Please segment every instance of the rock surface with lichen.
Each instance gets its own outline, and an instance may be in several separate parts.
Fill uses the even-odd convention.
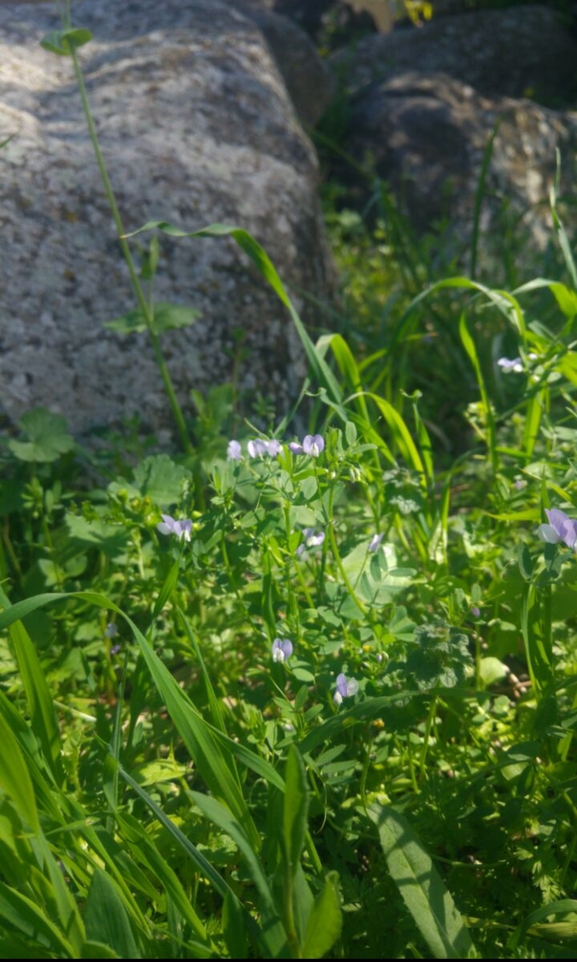
[[[95,39],[79,51],[96,125],[126,231],[161,218],[193,230],[215,221],[246,227],[266,248],[289,288],[325,299],[333,289],[333,267],[325,244],[317,194],[317,162],[311,145],[299,124],[278,71],[256,24],[220,0],[103,1],[73,3],[74,25],[90,28]],[[145,334],[120,337],[104,329],[103,323],[134,307],[129,280],[85,126],[71,62],[39,48],[44,33],[58,27],[52,3],[2,5],[0,24],[0,138],[13,137],[0,153],[1,258],[3,277],[0,305],[0,405],[9,421],[40,403],[66,415],[76,433],[138,413],[147,426],[157,430],[172,425],[162,383]],[[202,314],[193,327],[165,333],[162,345],[180,398],[186,408],[191,387],[206,390],[238,373],[239,388],[253,400],[258,392],[274,397],[281,412],[298,391],[305,372],[303,353],[284,309],[231,240],[162,240],[160,264],[155,284],[156,300],[194,306]],[[313,320],[302,298],[305,320]]]
[[[556,174],[556,149],[562,158],[562,185],[565,193],[575,192],[573,160],[577,146],[577,111],[553,111],[525,99],[485,98],[471,87],[443,74],[424,76],[417,72],[407,72],[383,83],[370,85],[354,99],[347,150],[360,161],[371,164],[374,171],[390,185],[418,228],[430,229],[442,220],[466,242],[470,241],[477,191],[485,152],[490,138],[495,134],[485,182],[482,215],[482,239],[503,228],[504,214],[531,238],[532,248],[543,250],[551,236],[551,218],[548,205],[549,193]],[[359,181],[359,204],[366,202],[364,181]]]

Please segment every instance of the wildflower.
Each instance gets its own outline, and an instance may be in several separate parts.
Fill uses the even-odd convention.
[[[306,549],[321,546],[325,539],[325,533],[321,531],[317,532],[314,528],[305,528],[303,531],[303,536],[304,540],[297,549],[296,554],[299,556],[303,554]]]
[[[248,441],[247,448],[248,453],[251,458],[261,457],[268,453],[267,448],[267,442],[261,439],[256,439]]]
[[[249,456],[253,458],[258,457],[263,457],[266,455],[273,457],[280,453],[281,449],[281,446],[278,440],[274,439],[267,441],[263,439],[255,439],[248,442],[247,449]]]
[[[112,622],[107,624],[104,634],[107,638],[111,639],[115,637],[118,633],[118,628],[116,624]]]
[[[304,453],[313,457],[318,457],[324,449],[325,445],[324,440],[321,435],[317,434],[312,436],[310,435],[305,436],[302,443],[303,453]]]
[[[293,646],[290,640],[277,638],[273,641],[272,650],[272,655],[273,661],[283,663],[289,659],[293,651]]]
[[[277,439],[273,439],[267,442],[267,452],[269,456],[274,457],[278,455],[281,450],[281,444]]]
[[[303,451],[303,447],[300,443],[296,442],[289,442],[288,446],[290,450],[293,454],[300,454],[304,453]]]
[[[115,655],[119,653],[121,649],[121,645],[120,644],[116,644],[110,649],[110,653],[111,655]]]
[[[470,610],[471,615],[475,618],[477,618],[481,617],[481,611],[478,606],[472,606]]]
[[[501,368],[504,373],[512,372],[517,373],[523,373],[523,365],[520,357],[513,359],[503,357],[497,360],[497,365]]]
[[[340,706],[344,698],[353,696],[358,692],[359,688],[358,682],[352,677],[348,682],[345,674],[342,673],[337,676],[336,685],[336,689],[333,700],[336,705]]]
[[[537,531],[538,537],[543,541],[550,543],[557,543],[562,540],[569,548],[576,549],[577,535],[577,521],[570,519],[561,509],[546,509],[548,523],[540,525]]]
[[[228,445],[227,452],[227,459],[229,460],[240,461],[242,457],[241,446],[239,442],[235,440],[231,440]]]
[[[181,541],[184,537],[185,541],[189,542],[191,537],[192,521],[188,519],[176,520],[170,516],[161,514],[163,521],[157,525],[157,530],[166,535],[171,534],[175,534]]]
[[[384,535],[383,533],[374,535],[368,547],[368,551],[372,553],[376,553],[379,548]]]

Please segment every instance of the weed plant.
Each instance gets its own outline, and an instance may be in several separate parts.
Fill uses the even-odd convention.
[[[206,236],[232,236],[284,303],[309,359],[310,377],[302,391],[315,399],[309,434],[293,436],[288,416],[266,435],[245,424],[231,437],[227,388],[201,400],[201,452],[180,455],[148,454],[133,465],[116,450],[105,463],[77,447],[62,418],[41,408],[23,416],[18,437],[5,438],[2,447],[0,573],[0,957],[8,958],[573,958],[577,935],[576,756],[577,477],[575,424],[577,273],[553,195],[553,226],[566,267],[566,280],[538,278],[509,290],[467,277],[415,278],[411,299],[392,309],[387,345],[373,349],[369,321],[349,341],[344,328],[312,342],[264,250],[244,230],[219,224],[190,233],[162,222],[142,228],[179,236],[192,247]],[[434,418],[445,390],[470,397],[466,411],[471,447],[458,455],[441,443],[446,428]],[[430,336],[441,358],[420,393],[414,388],[413,351]],[[88,36],[67,26],[47,41],[62,55],[73,55]],[[372,265],[358,287],[369,291],[379,303],[378,272]],[[101,473],[98,487],[86,484],[87,464]]]

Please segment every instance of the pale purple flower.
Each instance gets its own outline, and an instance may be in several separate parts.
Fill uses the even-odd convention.
[[[277,439],[273,439],[267,442],[267,452],[269,456],[274,457],[278,455],[281,450],[281,444]]]
[[[188,519],[177,520],[167,515],[162,514],[163,521],[157,525],[157,530],[166,535],[175,534],[181,541],[184,537],[185,541],[189,542],[191,537],[192,521]]]
[[[111,639],[115,637],[118,633],[118,628],[116,624],[112,622],[107,624],[104,634],[107,638]]]
[[[476,606],[472,606],[470,610],[471,615],[475,618],[477,618],[481,617],[481,610]]]
[[[279,441],[275,439],[269,441],[262,439],[255,439],[248,442],[247,449],[249,456],[253,458],[258,457],[263,457],[267,455],[273,457],[279,454],[281,450],[281,445]]]
[[[557,543],[562,540],[569,548],[575,549],[577,540],[577,521],[570,519],[561,509],[546,509],[545,512],[547,516],[548,523],[540,525],[537,531],[538,537],[543,541],[549,543]]]
[[[383,533],[374,535],[368,547],[368,551],[372,553],[376,553],[379,548],[384,535]]]
[[[116,655],[120,652],[121,648],[121,644],[116,644],[111,648],[110,653],[112,656]]]
[[[497,365],[501,368],[504,373],[512,372],[517,373],[523,373],[523,365],[520,357],[513,359],[503,357],[497,360]]]
[[[248,441],[247,448],[248,453],[251,458],[262,457],[268,453],[267,442],[261,439],[256,439]]]
[[[353,678],[347,681],[346,675],[342,673],[337,676],[336,685],[336,689],[333,700],[337,706],[340,706],[344,698],[353,696],[358,693],[359,687],[358,682]]]
[[[272,655],[273,661],[283,663],[289,659],[293,652],[293,646],[290,640],[277,638],[273,641],[272,650]]]
[[[321,435],[317,434],[313,435],[306,435],[302,443],[303,453],[304,453],[313,457],[318,457],[322,452],[324,450],[325,444],[324,440]]]
[[[241,446],[239,442],[235,440],[231,440],[228,445],[227,452],[227,459],[229,460],[240,461],[242,457]]]
[[[325,539],[325,533],[321,531],[317,532],[314,528],[305,528],[303,531],[303,536],[304,540],[297,549],[296,554],[299,556],[303,554],[306,549],[321,546]]]
[[[303,447],[301,443],[295,442],[289,442],[288,446],[290,450],[293,454],[303,454]]]

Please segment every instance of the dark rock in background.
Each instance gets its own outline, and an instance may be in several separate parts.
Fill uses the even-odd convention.
[[[283,78],[299,119],[308,126],[314,126],[321,118],[335,93],[336,81],[326,62],[318,54],[311,38],[292,20],[273,11],[261,0],[225,0],[256,23],[262,33]]]
[[[354,93],[374,81],[385,81],[407,71],[418,70],[421,74],[434,75],[441,72],[474,88],[477,92],[486,96],[530,97],[537,102],[556,107],[570,103],[577,90],[577,42],[563,26],[556,12],[547,6],[517,6],[502,10],[483,10],[435,19],[421,26],[366,37],[352,50],[338,51],[333,57],[333,65],[347,65],[347,87]]]
[[[470,237],[475,197],[484,151],[495,126],[499,122],[487,180],[483,227],[485,232],[497,227],[500,208],[505,202],[524,219],[524,226],[530,228],[535,247],[543,247],[551,234],[548,194],[555,175],[555,147],[561,150],[566,189],[575,190],[574,158],[577,147],[577,113],[553,111],[529,101],[504,98],[486,99],[468,86],[444,74],[425,76],[413,71],[369,87],[358,96],[355,102],[348,150],[359,160],[369,159],[376,174],[389,183],[419,229],[431,229],[440,218],[446,219],[454,231],[465,237]]]

